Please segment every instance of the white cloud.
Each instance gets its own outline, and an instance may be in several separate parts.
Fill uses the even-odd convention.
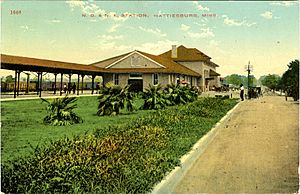
[[[70,6],[71,10],[71,11],[75,11],[73,10],[77,7],[81,7],[79,8],[84,9],[85,5],[89,2],[77,0],[73,0],[71,1],[66,1],[66,3]]]
[[[206,23],[202,23],[194,22],[194,24],[202,27],[206,26]]]
[[[24,25],[24,26],[20,26],[21,29],[23,29],[23,32],[32,31],[34,30],[29,27],[30,26]]]
[[[187,25],[183,24],[181,24],[180,30],[182,30],[184,32],[185,36],[190,38],[194,39],[213,37],[215,36],[213,32],[209,27],[205,28],[201,28],[199,33],[199,30],[198,32],[194,32],[190,30],[191,27]],[[203,25],[195,22],[196,24],[197,25],[202,26],[202,27],[207,24],[205,24]]]
[[[251,22],[253,23],[246,23],[245,25],[249,27],[250,27],[257,24],[256,22]]]
[[[107,31],[110,33],[115,32],[117,29],[118,28],[122,25],[120,24],[114,24],[114,25],[110,27]]]
[[[61,23],[63,21],[56,19],[54,19],[49,21],[52,23]]]
[[[207,11],[211,10],[207,7],[203,7],[202,5],[198,5],[198,8],[197,6],[198,10],[203,11]]]
[[[111,52],[112,51],[125,51],[129,49],[133,50],[132,49],[130,46],[122,45],[120,45],[115,42],[103,42],[105,43],[100,43],[97,45],[99,50],[109,51],[108,50]]]
[[[95,46],[91,47],[94,49],[96,48],[96,49],[101,51],[106,52],[111,55],[111,52],[114,51],[118,51],[122,52],[124,51],[133,50],[131,46],[125,45],[123,45],[116,41],[123,38],[116,36],[118,37],[108,36],[102,35],[104,36],[99,36],[99,41],[96,42]]]
[[[273,13],[269,11],[267,11],[259,15],[265,18],[266,19],[272,19],[273,17]]]
[[[224,24],[231,26],[240,26],[244,24],[244,21],[239,21],[232,19],[231,20],[228,16],[224,15],[222,16],[224,19]]]
[[[49,44],[52,45],[58,41],[54,40],[51,40],[50,39]]]
[[[108,42],[106,41],[118,40],[123,39],[123,35],[118,35],[114,36],[110,35],[100,35],[97,37],[103,41]]]
[[[203,7],[203,6],[198,3],[200,2],[194,1],[193,0],[193,4],[196,6],[197,10],[202,11],[209,11],[211,10],[207,7]]]
[[[158,36],[164,37],[168,36],[166,34],[162,33],[160,29],[157,28],[155,29],[146,28],[139,26],[139,29],[146,32],[151,33]]]
[[[190,32],[192,31],[187,32],[187,36],[191,38],[204,38],[213,37],[215,36],[213,32],[210,28],[204,28],[199,30],[201,31],[199,32]]]
[[[108,52],[115,51],[125,51],[129,49],[132,49],[131,46],[125,45],[120,44],[120,40],[121,40],[125,37],[122,35],[110,35],[102,34],[104,35],[99,35],[98,34],[97,39],[92,47],[93,49],[96,48],[97,50],[106,51],[104,52],[110,51]]]
[[[209,42],[209,46],[214,47],[215,47],[219,46],[219,42],[215,40],[210,40]]]
[[[275,5],[279,6],[290,7],[294,5],[296,5],[300,2],[292,1],[284,1],[280,2],[271,2],[270,5]]]
[[[21,26],[19,27],[25,30],[29,30],[29,28],[26,24],[26,26]]]
[[[181,28],[179,28],[183,31],[188,31],[190,28],[190,26],[183,24],[181,24]]]
[[[167,51],[170,50],[172,45],[179,45],[179,42],[177,41],[173,41],[166,39],[166,40],[154,42],[149,42],[145,43],[140,46],[133,48],[135,49],[152,54],[157,55]]]
[[[223,20],[224,24],[225,24],[229,26],[245,26],[250,27],[257,24],[255,23],[257,22],[254,22],[250,23],[245,20],[243,20],[241,21],[229,18],[227,15],[222,15],[222,18],[224,18],[224,22]]]

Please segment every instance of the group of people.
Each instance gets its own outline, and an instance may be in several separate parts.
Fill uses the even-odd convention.
[[[70,94],[72,90],[74,95],[76,91],[76,85],[74,82],[73,85],[70,83],[68,83],[68,87],[66,83],[65,83],[63,87],[63,89],[65,94]]]
[[[254,98],[258,98],[258,97],[262,96],[262,94],[261,87],[258,87],[254,88],[249,88],[248,95],[248,99]],[[240,84],[240,95],[241,101],[244,101],[244,88],[243,84]]]
[[[75,83],[71,84],[73,83],[68,83],[68,85],[65,83],[63,87],[63,92],[66,94],[71,94],[72,90],[74,95],[76,92],[76,85]],[[97,94],[100,89],[100,84],[99,81],[96,85],[96,93],[97,91]]]

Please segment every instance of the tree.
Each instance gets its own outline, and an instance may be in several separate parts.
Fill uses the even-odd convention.
[[[289,96],[292,96],[295,101],[299,99],[299,60],[295,60],[295,61],[290,62],[288,66],[288,70],[284,73],[279,83],[280,86],[283,87],[284,90],[288,91]]]
[[[225,77],[225,81],[229,84],[231,84],[235,86],[239,86],[242,82],[243,84],[243,80],[241,76],[237,74],[233,74]]]
[[[263,85],[273,90],[277,89],[278,87],[279,82],[280,80],[280,76],[275,74],[269,74],[265,76],[261,79],[262,86]]]
[[[7,75],[5,79],[6,81],[4,82],[9,83],[14,82],[15,78],[14,79],[12,75],[8,75],[8,77]]]
[[[227,84],[231,84],[238,87],[239,86],[241,85],[239,84],[243,84],[246,88],[248,85],[248,77],[243,75],[233,74],[225,77],[225,81]],[[257,80],[254,75],[250,75],[250,81],[249,79],[250,83],[249,82],[250,86],[256,86],[257,82]]]
[[[257,80],[254,75],[250,75],[249,78],[250,76],[250,86],[255,87],[257,84]]]

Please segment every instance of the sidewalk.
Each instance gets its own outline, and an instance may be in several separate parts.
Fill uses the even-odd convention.
[[[21,93],[17,98],[13,98],[13,93],[5,94],[1,94],[0,102],[8,101],[23,100],[28,100],[37,99],[41,98],[34,92],[29,93],[31,94],[27,94]],[[46,99],[53,98],[65,97],[66,95],[67,94],[63,93],[62,94],[60,97],[60,93],[58,90],[54,95],[53,92],[48,91],[44,91],[43,90],[41,99],[42,98]],[[96,90],[94,90],[94,94],[91,94],[91,90],[84,90],[83,94],[82,92],[81,94],[81,90],[78,96],[77,93],[77,91],[74,95],[72,91],[70,94],[67,95],[70,97],[75,97],[90,96],[94,96],[98,95]]]
[[[299,105],[291,100],[285,101],[284,97],[274,96],[266,96],[259,99],[255,99],[243,102],[235,111],[229,120],[221,124],[216,138],[210,143],[208,147],[184,176],[173,191],[173,193],[272,193],[294,193],[298,191],[298,169],[299,153],[298,149],[299,143],[299,135],[298,131],[299,127],[298,119]]]

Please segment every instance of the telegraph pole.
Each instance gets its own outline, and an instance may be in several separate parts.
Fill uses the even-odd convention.
[[[249,60],[247,67],[246,65],[246,70],[248,75],[247,80],[248,94],[248,98],[252,97],[250,95],[250,74],[252,70],[253,72],[253,67],[254,66],[250,65],[250,61]]]

